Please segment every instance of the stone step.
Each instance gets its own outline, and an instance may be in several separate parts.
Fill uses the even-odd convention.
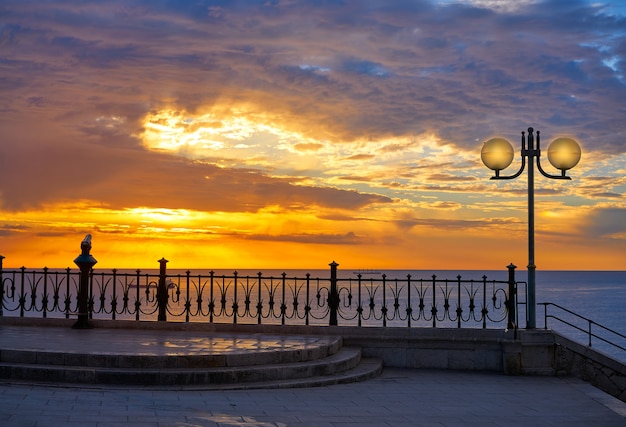
[[[279,389],[296,388],[325,386],[363,381],[373,378],[381,374],[383,367],[382,359],[372,358],[363,358],[357,366],[349,370],[330,375],[317,377],[303,378],[258,382],[227,384],[217,384],[199,387],[199,389],[206,390],[238,390],[261,389]]]
[[[224,389],[301,387],[359,381],[379,374],[382,369],[382,360],[361,360],[360,348],[343,348],[343,337],[323,334],[283,334],[283,328],[239,326],[223,331],[212,325],[128,324],[117,327],[101,327],[89,330],[75,330],[66,325],[5,325],[0,323],[0,382],[57,385],[91,388]]]
[[[91,351],[87,352],[77,349],[75,343],[70,342],[66,344],[55,341],[53,350],[38,348],[17,349],[8,347],[0,348],[0,363],[38,365],[50,365],[99,368],[140,368],[169,369],[252,366],[313,361],[333,355],[341,349],[342,341],[340,337],[323,337],[303,338],[277,337],[262,335],[256,343],[253,337],[237,338],[237,349],[226,348],[224,341],[228,344],[229,337],[220,338],[213,337],[212,343],[218,343],[215,347],[207,347],[200,345],[196,348],[192,348],[187,344],[189,338],[178,339],[169,338],[170,351],[166,352],[150,351],[149,347],[143,351],[131,353],[117,346],[115,342],[101,344],[96,348],[90,345]]]
[[[371,361],[357,369],[361,359],[360,348],[343,348],[329,356],[314,360],[258,365],[237,366],[173,367],[157,367],[150,365],[143,367],[74,366],[65,364],[41,364],[21,363],[4,361],[0,362],[0,376],[3,380],[71,384],[151,386],[226,386],[248,388],[256,384],[258,389],[262,385],[267,387],[296,386],[322,384],[326,381],[331,383],[353,380],[360,377],[376,375],[382,367]]]

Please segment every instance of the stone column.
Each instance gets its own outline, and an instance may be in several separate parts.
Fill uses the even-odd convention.
[[[73,326],[74,329],[90,329],[94,327],[89,321],[89,285],[90,273],[97,260],[90,254],[91,246],[91,235],[88,233],[81,243],[81,253],[74,261],[80,270],[80,276],[78,296],[78,320]]]

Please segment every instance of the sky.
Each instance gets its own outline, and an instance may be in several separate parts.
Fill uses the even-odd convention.
[[[221,0],[50,1],[2,0],[0,4],[0,250],[5,268],[73,267],[84,235],[91,234],[96,268],[158,268],[158,259],[166,258],[171,269],[325,269],[332,261],[347,269],[505,269],[510,262],[525,270],[528,262],[527,173],[514,180],[494,181],[479,157],[483,142],[494,136],[507,138],[516,149],[514,163],[501,174],[513,174],[520,168],[520,133],[530,127],[540,131],[543,169],[557,173],[546,160],[549,141],[560,136],[574,137],[582,146],[582,160],[568,174],[572,181],[552,180],[535,174],[535,259],[538,270],[624,270],[626,260],[626,1],[548,0]]]

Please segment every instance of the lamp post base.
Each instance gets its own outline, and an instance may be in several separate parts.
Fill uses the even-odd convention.
[[[93,329],[94,325],[87,319],[85,318],[81,318],[80,315],[77,321],[72,327],[72,329]]]

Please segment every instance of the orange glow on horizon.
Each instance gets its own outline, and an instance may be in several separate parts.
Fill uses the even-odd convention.
[[[3,238],[4,268],[75,267],[73,260],[80,252],[80,242],[86,233],[93,234],[92,254],[99,261],[94,269],[158,269],[158,260],[164,257],[170,261],[168,269],[324,269],[333,259],[343,268],[408,269],[493,270],[504,269],[511,261],[522,269],[525,265],[527,235],[524,221],[509,223],[506,240],[497,238],[504,233],[491,233],[470,223],[466,229],[444,231],[430,225],[416,225],[399,234],[396,225],[379,221],[340,221],[340,225],[350,224],[352,235],[338,229],[334,221],[318,218],[313,212],[288,214],[270,209],[256,214],[210,213],[180,210],[137,208],[117,211],[94,207],[85,202],[77,206],[61,205],[42,212],[19,214],[20,223],[28,225],[29,233],[38,230],[36,240],[22,239],[19,232]],[[583,269],[614,270],[621,260],[609,250],[588,251],[586,242],[574,237],[566,239],[567,252],[550,237],[550,229],[569,232],[563,228],[564,218],[576,215],[546,211],[537,232],[537,268],[572,270]],[[570,256],[584,253],[585,264],[581,264],[580,257]],[[12,221],[6,214],[0,220]]]

